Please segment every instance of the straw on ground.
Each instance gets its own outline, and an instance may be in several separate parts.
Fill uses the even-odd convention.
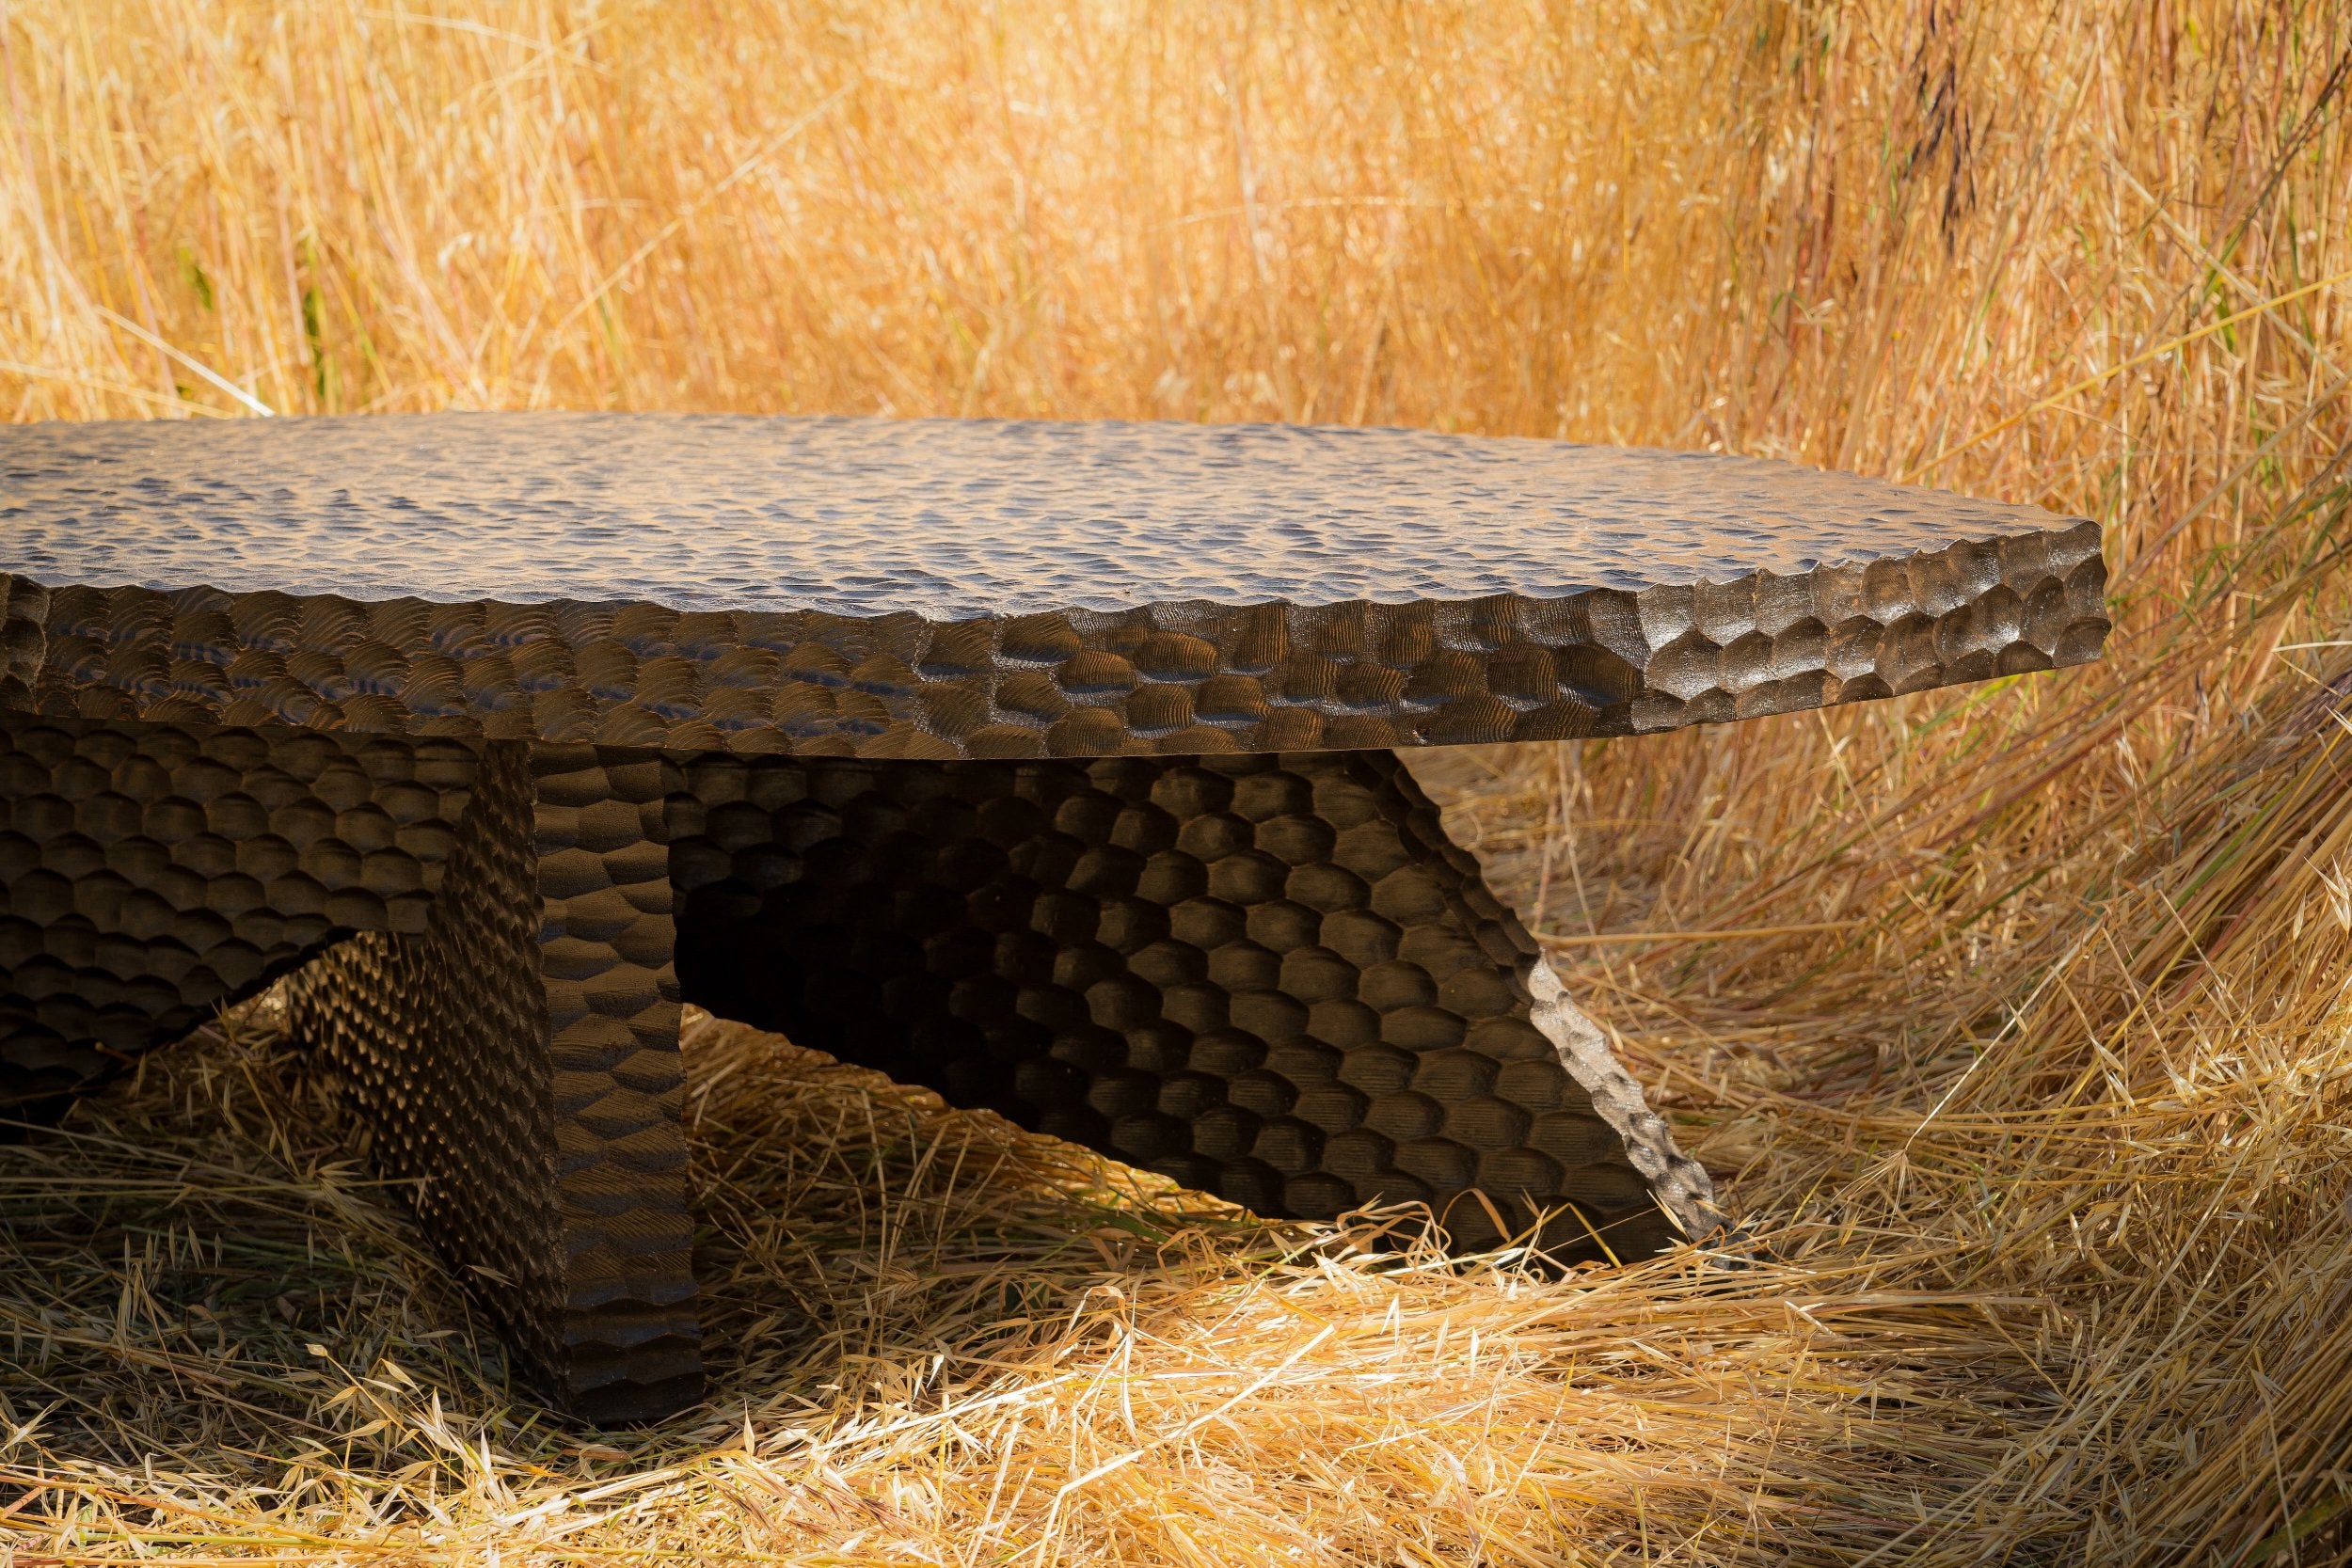
[[[1739,1269],[1686,1257],[1552,1278],[1517,1254],[1449,1267],[1394,1213],[1323,1227],[1272,1225],[720,1023],[693,1033],[708,1280],[736,1355],[702,1419],[591,1441],[524,1403],[261,1007],[81,1113],[67,1137],[0,1155],[0,1542],[20,1564],[111,1560],[1449,1561],[2318,1563],[2352,1550],[2352,580],[2346,578],[2348,16],[2301,1],[1662,0],[1217,7],[1060,0],[704,8],[608,0],[13,0],[0,9],[0,397],[13,419],[542,405],[1367,421],[1758,451],[2044,503],[2106,522],[2120,629],[2103,667],[1650,740],[1425,758],[1429,782],[1754,1230]]]

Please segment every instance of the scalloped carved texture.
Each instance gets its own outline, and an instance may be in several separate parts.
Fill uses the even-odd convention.
[[[491,1267],[514,1291],[486,1291],[464,1273],[528,1364],[569,1409],[598,1422],[657,1417],[700,1397],[671,909],[663,820],[678,772],[659,754],[461,740],[0,716],[0,1116],[39,1121],[280,974],[297,971],[288,991],[297,1031],[341,1067],[387,1175],[423,1179],[414,1199],[426,1233],[455,1262]]]
[[[0,700],[66,716],[302,726],[697,750],[924,758],[1260,752],[1633,734],[1881,696],[2095,658],[2108,628],[2095,523],[1756,459],[1353,429],[552,414],[0,427],[0,578],[16,632],[0,668]]]
[[[1516,1231],[1553,1210],[1542,1242],[1566,1258],[1651,1252],[1675,1238],[1661,1204],[1692,1235],[1717,1225],[1709,1185],[1558,987],[1529,937],[1391,752],[1264,757],[928,765],[854,760],[692,758],[672,820],[684,993],[712,1009],[1223,1196],[1264,1214],[1327,1218],[1372,1202],[1427,1201],[1465,1248],[1500,1244],[1479,1190]]]
[[[1565,1203],[1544,1243],[1573,1256],[1598,1231],[1621,1256],[1671,1240],[1660,1205],[1693,1234],[1715,1223],[1705,1175],[1673,1142],[1392,753],[930,764],[659,753],[583,747],[13,718],[0,720],[0,1096],[39,1100],[92,1085],[342,933],[288,988],[296,1029],[341,1068],[388,1175],[422,1180],[415,1201],[428,1235],[458,1264],[485,1266],[514,1288],[480,1291],[526,1362],[577,1412],[598,1422],[654,1418],[692,1402],[700,1389],[673,948],[692,998],[1277,1214],[1328,1216],[1362,1201],[1428,1199],[1464,1246],[1495,1242],[1476,1189],[1515,1227]]]
[[[46,644],[45,628],[49,590],[28,579],[0,574],[0,712],[27,713],[35,706],[33,689],[43,663]]]
[[[286,730],[113,724],[0,715],[0,1101],[40,1103],[103,1078],[131,1054],[183,1034],[339,936],[364,929],[422,932],[473,784],[477,754],[467,743]]]
[[[417,936],[373,932],[336,946],[298,974],[287,990],[294,1027],[337,1067],[373,1134],[375,1162],[389,1177],[419,1180],[414,1203],[424,1228],[565,1408],[598,1425],[660,1418],[700,1399],[702,1377],[688,1180],[670,882],[661,823],[676,768],[657,755],[494,743],[428,929]],[[472,1265],[491,1268],[512,1288],[484,1288]]]

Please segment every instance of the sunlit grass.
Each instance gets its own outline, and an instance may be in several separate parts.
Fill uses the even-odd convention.
[[[1772,1249],[1742,1273],[1663,1262],[1568,1279],[1358,1255],[1331,1234],[1248,1217],[718,1025],[696,1036],[709,1281],[742,1348],[708,1410],[660,1431],[586,1440],[532,1412],[260,1022],[169,1060],[0,1176],[0,1538],[24,1564],[98,1558],[1055,1561],[2323,1561],[2345,1553],[2352,1449],[2352,648],[2344,549],[2351,335],[2343,9],[2281,3],[1188,5],[18,0],[0,9],[0,400],[14,420],[536,406],[1357,421],[1761,452],[2039,502],[2106,523],[2119,630],[2102,667],[1635,742],[1420,759],[1502,884],[1554,936],[1558,961]]]

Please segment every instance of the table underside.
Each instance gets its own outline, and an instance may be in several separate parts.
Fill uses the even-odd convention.
[[[938,763],[19,715],[0,717],[0,1088],[37,1117],[282,974],[295,1029],[339,1075],[388,1177],[414,1179],[419,1221],[465,1279],[504,1278],[483,1301],[555,1400],[592,1421],[652,1418],[694,1402],[701,1386],[677,1026],[684,999],[1277,1215],[1327,1218],[1367,1203],[1426,1201],[1460,1247],[1493,1244],[1496,1217],[1565,1258],[1645,1252],[1713,1223],[1706,1175],[1682,1155],[1393,754],[1381,751]]]

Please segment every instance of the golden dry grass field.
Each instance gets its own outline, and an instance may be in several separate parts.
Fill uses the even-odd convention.
[[[374,1562],[2318,1563],[2352,1557],[2352,10],[2332,0],[0,0],[0,407],[10,420],[519,406],[1362,421],[1756,451],[2087,513],[2106,524],[2117,632],[2102,666],[1661,738],[1432,757],[1422,769],[1767,1250],[1737,1274],[1679,1258],[1569,1276],[1355,1252],[1336,1231],[1263,1222],[717,1022],[692,1037],[707,1283],[739,1350],[694,1418],[589,1442],[522,1400],[274,1034],[265,1000],[0,1164],[0,1560]]]

